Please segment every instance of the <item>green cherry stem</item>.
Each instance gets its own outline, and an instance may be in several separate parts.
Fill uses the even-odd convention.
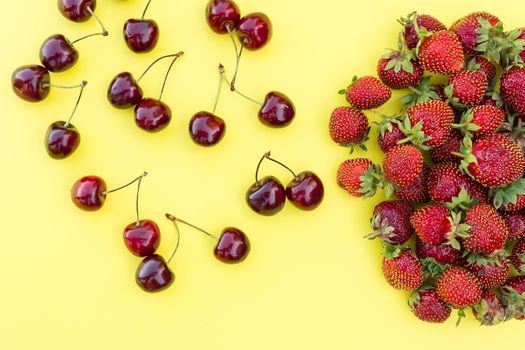
[[[240,92],[239,90],[235,89],[234,92],[246,99],[262,107],[263,103],[254,99],[253,99],[246,95]],[[219,64],[219,70],[220,72],[227,84],[231,86],[231,84],[230,82],[227,78],[225,74],[225,70],[223,65],[221,64]]]
[[[162,100],[162,98],[167,80],[170,72],[174,64],[177,60],[178,58],[184,54],[182,51],[180,52],[174,56],[172,62],[171,62],[165,75],[158,100]]]
[[[144,18],[149,7],[151,2],[151,0],[149,0],[146,5],[143,11],[141,18],[141,20],[144,20]]]
[[[203,233],[213,239],[217,241],[220,239],[216,236],[211,234],[203,229],[192,224],[179,218],[167,213],[166,214],[167,219],[173,222],[178,222],[182,223],[199,231]]]
[[[140,81],[148,72],[155,64],[162,60],[166,58],[182,56],[183,52],[178,52],[178,53],[166,55],[162,56],[158,58],[149,65],[139,77],[139,78],[135,80],[135,84],[136,82],[138,84]]]
[[[87,84],[87,81],[82,81],[80,85],[80,91],[77,100],[71,113],[68,119],[64,125],[64,127],[68,127],[77,109],[81,99],[83,92],[84,89]]]
[[[219,74],[219,82],[216,94],[215,101],[213,106],[212,113],[215,114],[218,104],[221,93],[223,81],[223,75],[221,74]]]
[[[177,242],[175,247],[171,255],[167,261],[167,264],[169,264],[175,255],[178,250],[180,243],[180,231],[177,223],[175,218],[170,214],[166,213],[165,216],[166,214],[167,219],[173,222],[176,232],[177,238]]]
[[[136,217],[136,226],[140,226],[139,206],[139,202],[140,186],[143,178],[147,176],[148,174],[145,170],[142,174],[126,184],[117,188],[107,191],[103,192],[102,195],[105,196],[108,194],[119,191],[130,186],[135,183],[138,182],[137,188],[135,205]]]
[[[99,24],[102,30],[103,35],[106,36],[109,34],[105,27],[103,23],[100,19],[94,12],[89,5],[88,7],[87,5],[87,10],[95,19]]]

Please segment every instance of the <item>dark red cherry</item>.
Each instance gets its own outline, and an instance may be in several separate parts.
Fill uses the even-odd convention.
[[[166,261],[161,256],[154,254],[143,259],[137,268],[136,273],[136,282],[140,288],[147,292],[159,292],[169,287],[174,282],[174,275],[167,265]]]
[[[154,221],[150,220],[145,220],[143,219],[138,222],[134,222],[128,225],[124,230],[123,238],[126,246],[132,254],[141,257],[152,255],[157,249],[160,243],[160,229]]]
[[[110,103],[115,107],[121,109],[125,109],[130,108],[138,104],[142,100],[143,92],[139,85],[136,82],[131,73],[123,72],[114,77],[108,88],[107,97]]]
[[[42,64],[48,71],[55,72],[62,72],[72,67],[77,62],[79,55],[78,51],[73,47],[70,41],[61,34],[56,34],[47,38],[42,45],[40,51],[40,59]]]
[[[149,132],[156,132],[165,128],[169,123],[171,119],[171,110],[168,105],[159,100],[151,98],[144,98],[135,106],[135,123],[142,129]]]
[[[204,146],[212,146],[218,143],[223,138],[225,130],[225,122],[220,117],[208,112],[202,111],[195,114],[190,120],[189,129],[190,135],[193,141],[198,144]]]
[[[236,3],[230,0],[210,0],[206,7],[205,16],[209,26],[215,32],[219,34],[224,34],[228,33],[228,29],[232,32],[236,27],[240,19],[240,12],[239,8]]]
[[[26,65],[15,70],[12,75],[12,87],[17,96],[29,102],[36,102],[41,101],[49,95],[50,89],[50,75],[47,69],[39,65]]]
[[[58,121],[51,124],[48,128],[45,140],[45,144],[47,152],[51,158],[58,159],[62,159],[67,157],[71,154],[78,148],[81,139],[78,130],[70,123],[66,125],[66,121]]]
[[[258,114],[259,120],[265,125],[273,127],[283,127],[290,124],[295,116],[295,107],[291,100],[283,93],[272,91],[267,94],[263,104]]]
[[[67,18],[73,21],[78,22],[84,22],[88,20],[92,15],[88,8],[93,12],[96,7],[96,0],[58,0],[58,7],[61,13]]]
[[[256,12],[247,15],[240,19],[237,25],[237,36],[240,42],[246,49],[253,50],[259,49],[266,45],[270,40],[272,36],[272,26],[268,17],[264,13]]]
[[[124,26],[124,38],[127,45],[133,52],[142,53],[150,52],[155,46],[159,38],[159,28],[157,24],[154,20],[128,19]]]
[[[322,182],[317,175],[310,171],[305,171],[296,175],[296,177],[286,186],[286,197],[297,207],[304,210],[313,210],[320,204],[324,196],[324,187]]]
[[[223,230],[214,251],[216,258],[225,263],[238,263],[244,261],[250,250],[250,244],[248,238],[240,229],[229,227]]]
[[[280,211],[284,207],[286,196],[285,189],[279,180],[272,176],[266,176],[255,183],[246,191],[246,200],[249,206],[257,213],[268,216],[274,215]]]
[[[105,202],[107,189],[105,181],[101,178],[97,176],[85,176],[75,182],[71,190],[71,196],[75,205],[81,209],[89,211],[94,211],[100,209]]]

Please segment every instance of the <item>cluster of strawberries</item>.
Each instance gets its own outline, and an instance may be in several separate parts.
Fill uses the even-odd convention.
[[[372,232],[367,238],[380,238],[384,247],[383,274],[388,283],[395,288],[412,292],[408,302],[412,311],[419,319],[429,322],[443,322],[448,319],[454,307],[462,317],[468,307],[482,325],[492,325],[512,319],[525,319],[525,147],[525,48],[525,27],[506,32],[499,18],[485,12],[476,12],[459,19],[448,29],[435,17],[413,13],[400,21],[403,27],[399,36],[399,48],[380,58],[377,69],[379,79],[369,76],[353,80],[346,90],[342,90],[351,106],[339,107],[332,112],[329,126],[331,138],[337,143],[348,147],[361,146],[367,140],[370,128],[367,116],[361,111],[378,108],[391,98],[392,89],[409,89],[410,93],[401,99],[403,106],[400,115],[388,116],[379,114],[382,120],[376,122],[379,146],[385,155],[381,166],[365,158],[348,159],[340,165],[337,175],[337,183],[352,196],[365,198],[373,196],[378,188],[384,189],[387,199],[376,206],[371,219]]]

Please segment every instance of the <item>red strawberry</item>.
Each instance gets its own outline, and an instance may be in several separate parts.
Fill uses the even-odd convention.
[[[465,66],[465,60],[461,44],[456,34],[449,31],[440,31],[431,35],[424,40],[419,49],[419,57],[422,68],[434,73],[448,75],[458,74]]]
[[[385,155],[383,162],[383,168],[385,179],[394,185],[399,186],[405,186],[416,180],[419,176],[423,167],[423,157],[420,151],[414,145],[402,144],[404,145],[399,145],[389,150]]]
[[[450,28],[451,31],[457,34],[463,46],[465,53],[473,55],[481,54],[480,53],[478,46],[482,40],[480,33],[480,30],[484,29],[487,34],[491,26],[495,26],[499,21],[497,17],[485,12],[474,12],[456,21]],[[486,28],[480,23],[478,17],[484,19],[489,22],[490,26]]]
[[[525,67],[515,67],[510,69],[503,74],[500,79],[500,91],[503,101],[519,113],[521,114],[525,114]]]
[[[401,128],[409,140],[417,146],[430,148],[438,146],[447,141],[450,135],[454,118],[454,113],[451,107],[442,101],[436,100],[430,100],[425,102],[419,103],[409,108],[406,112],[406,119]]]
[[[384,115],[380,115],[381,117],[381,122],[374,122],[377,126],[378,136],[378,143],[381,150],[385,153],[392,148],[396,146],[399,141],[405,138],[405,136],[399,127],[399,120],[394,116],[392,117]]]
[[[433,16],[422,14],[424,15],[418,15],[415,11],[407,16],[407,19],[401,18],[400,23],[405,26],[403,30],[404,34],[404,38],[406,46],[410,49],[416,48],[419,42],[419,31],[424,28],[426,31],[431,32],[446,30],[446,26]]]
[[[399,188],[395,189],[394,193],[398,199],[402,199],[408,202],[413,203],[425,203],[430,200],[427,189],[426,183],[429,170],[428,166],[424,165],[422,170],[418,178],[414,181],[409,184]]]
[[[482,291],[478,280],[473,274],[464,268],[456,266],[454,266],[445,271],[436,283],[436,290],[440,299],[445,302],[458,309],[462,309],[474,305],[480,301]]]
[[[353,147],[356,146],[364,147],[363,143],[368,139],[368,134],[370,129],[367,117],[364,113],[356,109],[349,107],[338,107],[332,112],[329,123],[329,130],[331,139],[335,142],[343,146]]]
[[[502,250],[507,239],[508,231],[504,220],[494,208],[494,207],[488,204],[478,204],[467,210],[465,217],[465,223],[471,227],[468,232],[469,236],[463,239],[464,247],[474,253],[481,253],[489,256]]]
[[[507,319],[513,317],[519,320],[525,320],[525,276],[517,276],[509,279],[505,285],[502,289],[502,302],[506,308]]]
[[[416,104],[430,100],[437,100],[446,101],[447,97],[444,92],[444,84],[431,84],[430,81],[431,77],[426,75],[421,81],[418,86],[410,88],[411,92],[400,99],[405,110],[412,106]]]
[[[477,277],[483,289],[491,289],[502,286],[506,281],[509,275],[510,269],[510,262],[508,258],[497,257],[496,259],[479,258],[466,266],[465,267]]]
[[[449,235],[451,235],[452,227],[450,216],[450,212],[444,207],[436,204],[429,204],[414,212],[411,217],[410,221],[419,239],[428,243],[436,245],[446,241]]]
[[[423,273],[421,264],[411,250],[398,250],[391,254],[387,254],[383,259],[382,266],[382,270],[385,278],[390,285],[396,289],[411,291],[420,287],[423,281]]]
[[[509,212],[516,212],[525,209],[525,195],[523,194],[518,194],[516,197],[516,201],[515,203],[511,203],[500,205],[502,206],[497,209],[504,211]]]
[[[365,158],[356,158],[354,159],[349,159],[343,162],[339,167],[337,173],[337,182],[339,186],[347,191],[351,195],[355,197],[362,197],[367,198],[372,196],[375,194],[378,182],[375,163]]]
[[[469,132],[473,135],[477,137],[496,133],[501,126],[502,126],[506,116],[504,111],[498,107],[487,105],[480,105],[482,106],[477,106],[465,112],[461,118],[460,124],[454,124],[453,127],[461,129],[465,133]]]
[[[525,238],[525,213],[515,212],[508,213],[508,212],[502,214],[506,223],[509,232],[508,239],[509,241],[518,239]]]
[[[525,159],[520,149],[514,140],[506,136],[499,134],[492,134],[481,138],[477,140],[472,145],[470,139],[466,138],[462,147],[462,152],[464,155],[461,166],[462,170],[466,168],[475,179],[484,186],[491,188],[500,187],[511,183],[520,178],[523,174],[525,166]]]
[[[512,264],[515,268],[520,274],[525,274],[525,239],[521,238],[523,239],[518,240],[514,247],[513,246],[511,257]]]
[[[366,237],[370,239],[378,237],[387,242],[394,244],[402,244],[409,240],[413,234],[413,229],[410,223],[410,217],[413,212],[412,206],[406,202],[401,200],[392,200],[388,201],[383,201],[375,207],[373,216],[371,220],[371,225],[373,232]]]
[[[486,58],[482,56],[475,56],[468,62],[467,67],[468,70],[472,70],[479,71],[483,73],[487,79],[489,83],[495,78],[497,71],[496,66]]]
[[[496,325],[504,321],[506,317],[505,309],[500,299],[497,295],[490,291],[485,290],[482,294],[480,302],[473,306],[472,311],[475,318],[480,321],[481,325]]]
[[[460,258],[461,252],[453,248],[448,244],[433,245],[425,242],[418,238],[416,241],[416,252],[417,256],[421,259],[432,258],[439,264],[445,265],[446,264],[455,264],[458,260]]]
[[[470,70],[464,70],[450,78],[448,85],[445,89],[446,96],[456,105],[463,106],[473,106],[481,103],[488,87],[488,82],[485,74],[480,71]]]
[[[430,150],[430,156],[432,161],[437,164],[438,163],[451,161],[454,162],[459,162],[461,158],[451,153],[459,153],[463,139],[463,136],[459,130],[453,129],[450,134],[450,136],[447,141],[440,145],[435,147]]]
[[[402,51],[393,51],[385,55],[378,61],[377,72],[379,79],[387,86],[393,89],[398,89],[409,88],[407,87],[418,85],[423,76],[423,70],[418,62],[410,56],[412,55],[406,53]]]
[[[409,305],[412,311],[420,320],[432,323],[441,323],[446,321],[449,317],[451,313],[451,308],[447,304],[440,300],[435,290],[433,289],[427,289],[425,290],[413,292],[409,299]]]
[[[361,110],[374,109],[379,107],[385,103],[390,99],[392,93],[391,90],[378,79],[371,76],[365,76],[360,78],[354,77],[352,82],[348,87],[346,91],[346,99],[354,108]]]

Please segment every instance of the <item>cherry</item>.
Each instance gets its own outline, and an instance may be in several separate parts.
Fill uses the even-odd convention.
[[[124,230],[124,241],[126,246],[130,252],[139,257],[144,257],[153,254],[157,249],[160,243],[160,229],[154,221],[150,220],[139,220],[138,222],[134,222],[128,225]]]
[[[74,108],[68,120],[66,121],[56,121],[49,126],[46,134],[45,143],[46,149],[49,156],[55,159],[62,159],[67,157],[71,154],[78,148],[80,141],[80,135],[78,131],[71,123],[71,121],[75,113],[81,98],[83,90],[87,83],[85,80],[79,85],[80,89],[80,93]]]
[[[284,206],[286,197],[286,193],[284,187],[278,179],[272,176],[267,176],[259,180],[258,175],[260,166],[263,160],[269,157],[269,153],[265,153],[261,158],[257,166],[255,177],[256,182],[249,187],[246,193],[246,200],[250,208],[262,215],[269,216],[277,214]]]
[[[265,125],[273,127],[283,127],[290,124],[295,116],[295,109],[294,105],[286,95],[280,92],[272,91],[267,94],[263,104],[258,114],[259,120]]]
[[[26,65],[16,69],[12,75],[12,86],[15,94],[24,100],[30,102],[38,102],[44,100],[49,95],[50,89],[50,75],[47,69],[39,65]]]
[[[232,264],[242,262],[248,256],[250,249],[250,244],[246,235],[239,229],[232,227],[225,228],[221,233],[220,237],[213,235],[208,232],[181,219],[177,218],[170,214],[166,214],[167,219],[174,223],[178,232],[177,222],[180,222],[193,228],[205,234],[211,238],[217,241],[217,243],[214,249],[214,254],[217,259],[225,263]]]
[[[272,36],[272,26],[270,20],[264,13],[259,12],[255,12],[247,15],[240,19],[237,25],[237,36],[242,46],[250,50],[257,50],[265,46],[270,40]]]
[[[173,282],[175,277],[173,273],[169,268],[166,261],[160,256],[156,254],[145,257],[138,266],[136,271],[136,275],[135,279],[138,286],[143,290],[150,293],[157,292],[167,289]]]
[[[113,106],[120,109],[125,109],[130,108],[138,104],[141,100],[143,96],[143,92],[137,82],[133,77],[131,73],[125,72],[117,74],[111,82],[108,89],[107,96],[108,99]]]
[[[236,3],[230,0],[209,0],[206,7],[205,16],[209,26],[215,33],[222,34],[231,33],[236,27],[240,19],[240,10]]]
[[[73,21],[78,22],[85,22],[94,15],[93,11],[95,10],[96,6],[96,0],[58,0],[58,7],[63,16]]]
[[[223,138],[225,130],[225,124],[224,120],[212,113],[201,111],[193,115],[190,121],[189,130],[192,140],[197,144],[204,146],[212,146],[218,143]]]
[[[317,175],[310,171],[304,171],[294,176],[294,177],[289,183],[286,188],[286,195],[289,201],[291,201],[297,208],[305,210],[313,210],[320,204],[324,196],[324,187],[322,182]]]
[[[129,19],[125,22],[124,29],[124,38],[127,45],[133,52],[142,53],[150,52],[157,44],[159,36],[159,28],[157,23],[151,19],[143,19],[152,0],[149,0],[140,19]]]

